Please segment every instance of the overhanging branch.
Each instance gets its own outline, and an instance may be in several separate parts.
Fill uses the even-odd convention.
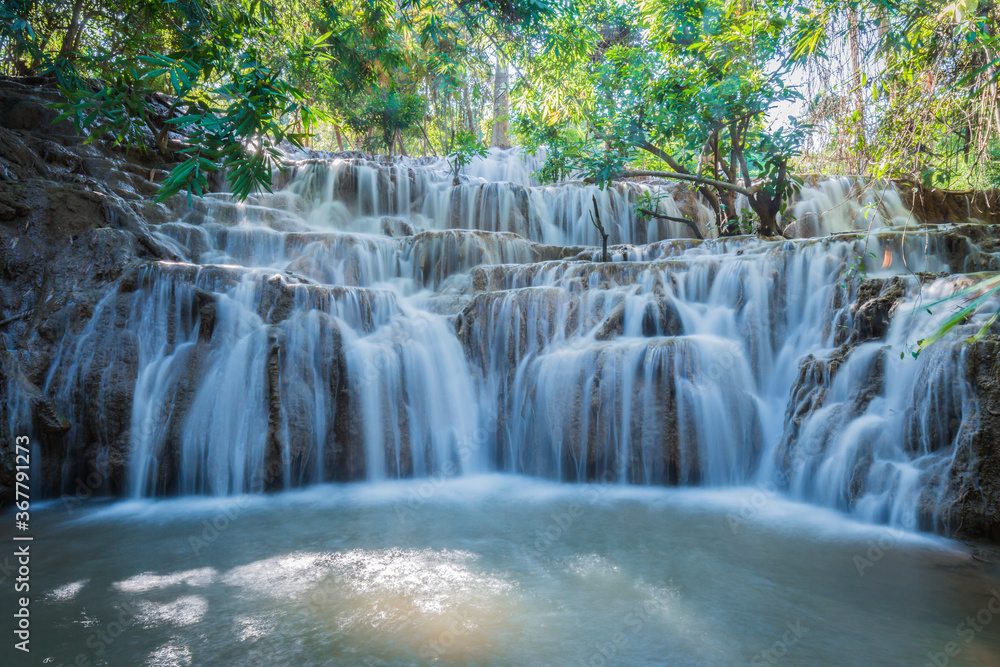
[[[639,177],[654,177],[688,181],[728,190],[751,197],[759,190],[759,186],[748,188],[726,182],[685,173],[662,171],[651,171],[640,170],[636,171],[622,171],[612,176],[612,180]],[[585,180],[591,184],[597,180],[591,177]]]
[[[686,169],[670,155],[658,147],[645,140],[639,147],[665,162],[671,169],[679,173],[690,174],[690,172]]]

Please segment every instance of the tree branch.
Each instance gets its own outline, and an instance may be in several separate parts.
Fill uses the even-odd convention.
[[[691,175],[689,171],[664,151],[647,141],[645,141],[638,145],[638,146],[667,163],[677,174]],[[719,198],[715,192],[706,187],[704,182],[695,180],[703,186],[698,188],[699,193],[708,201],[718,219],[721,214],[721,207]],[[692,180],[690,179],[684,179],[683,176],[677,176],[682,180]]]
[[[599,208],[596,196],[592,196],[594,211],[591,215],[592,224],[597,228],[601,236],[602,242],[602,262],[610,262],[608,252],[608,238],[609,236],[601,222]]]
[[[682,223],[688,226],[693,232],[698,240],[703,240],[703,236],[695,221],[688,218],[678,217],[663,214],[649,209],[641,208],[636,212],[649,216]]]
[[[12,316],[0,321],[0,327],[4,326],[11,323],[22,319],[26,319],[30,314],[31,310],[28,310],[16,315]]]
[[[655,177],[687,181],[731,191],[751,197],[760,187],[755,185],[751,188],[747,188],[734,184],[685,173],[662,171],[625,171],[615,174],[611,179],[619,179],[639,177]],[[584,180],[588,183],[592,183],[597,180],[591,177]]]
[[[646,141],[638,145],[638,146],[667,163],[671,169],[679,173],[690,174],[688,170],[679,163],[671,156],[661,149],[647,141]]]

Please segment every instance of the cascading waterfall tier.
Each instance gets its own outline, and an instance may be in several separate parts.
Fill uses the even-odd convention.
[[[975,466],[980,410],[959,333],[913,359],[907,347],[943,323],[948,311],[922,307],[964,284],[947,271],[997,269],[997,259],[955,228],[947,234],[915,225],[890,187],[856,193],[860,182],[840,180],[810,185],[789,209],[797,235],[842,232],[830,237],[776,241],[715,237],[710,212],[689,187],[661,182],[623,183],[604,189],[577,183],[542,186],[532,179],[532,158],[495,151],[469,167],[455,186],[446,161],[423,159],[378,160],[358,155],[304,158],[284,175],[283,190],[237,202],[222,193],[197,198],[155,234],[177,260],[148,262],[128,271],[95,307],[81,333],[60,341],[42,388],[73,425],[57,488],[70,487],[81,467],[123,470],[122,492],[132,495],[240,493],[339,480],[458,474],[496,470],[567,480],[714,486],[777,483],[794,497],[902,526],[939,528],[953,518],[952,508]],[[651,193],[662,216],[690,219],[708,240],[695,240],[688,224],[635,212],[642,193]],[[612,263],[601,263],[591,213],[595,203],[610,234]]]

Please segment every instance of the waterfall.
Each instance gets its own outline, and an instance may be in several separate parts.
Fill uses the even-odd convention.
[[[865,519],[915,528],[944,523],[959,464],[967,467],[979,411],[956,337],[912,359],[906,347],[940,325],[948,311],[927,312],[923,305],[957,290],[962,278],[933,275],[958,269],[956,257],[975,257],[979,268],[997,268],[989,253],[957,252],[950,241],[914,224],[892,187],[865,188],[855,179],[812,182],[785,213],[797,239],[718,238],[710,211],[688,186],[655,181],[617,184],[604,189],[576,182],[542,186],[531,177],[541,158],[496,150],[468,167],[455,186],[446,160],[308,155],[280,177],[281,189],[237,202],[223,193],[194,198],[155,234],[178,260],[148,262],[127,273],[97,306],[81,333],[60,343],[44,387],[75,426],[69,437],[93,442],[98,460],[114,462],[124,447],[127,494],[231,494],[339,480],[454,475],[495,470],[572,481],[721,486],[776,483],[790,496],[853,513]],[[637,214],[637,200],[646,192],[663,216],[690,218],[707,240],[696,241],[687,223]],[[126,421],[100,400],[101,390],[124,377]],[[612,263],[599,263],[599,237],[590,219],[595,201],[611,240]],[[900,304],[871,318],[858,307],[889,290]],[[78,451],[63,464],[67,477],[78,462]]]

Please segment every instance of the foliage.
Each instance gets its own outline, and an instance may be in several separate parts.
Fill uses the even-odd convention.
[[[358,111],[347,111],[347,125],[357,133],[367,135],[368,139],[364,145],[366,150],[373,152],[380,150],[391,152],[396,135],[418,125],[424,120],[426,109],[425,101],[416,94],[374,89],[371,93],[361,97],[359,101],[361,105]]]
[[[1000,138],[992,136],[985,160],[982,166],[983,185],[988,188],[1000,188]]]
[[[927,186],[972,187],[988,185],[997,157],[990,152],[1000,124],[998,81],[1000,74],[1000,10],[994,1],[960,0],[945,3],[926,0],[822,0],[812,12],[809,28],[800,33],[797,48],[811,60],[811,80],[830,82],[816,90],[808,113],[821,130],[802,163],[809,167],[865,173],[875,178],[905,178]],[[846,40],[853,26],[857,36],[854,56],[859,68],[838,74],[831,65],[831,46]]]
[[[178,165],[162,192],[203,191],[213,170],[225,170],[233,190],[240,196],[267,185],[280,143],[396,152],[451,153],[454,137],[487,137],[495,121],[494,94],[498,71],[510,66],[511,131],[528,151],[544,147],[546,160],[536,176],[547,183],[582,176],[602,185],[635,171],[692,176],[724,232],[746,231],[740,211],[753,210],[754,226],[763,234],[778,234],[778,219],[798,186],[793,170],[860,173],[873,178],[903,178],[933,186],[980,187],[997,183],[1000,125],[1000,10],[995,0],[753,0],[309,0],[6,0],[0,7],[0,72],[55,77],[68,98],[59,108],[90,139],[106,139],[130,148],[158,150]],[[173,119],[165,132],[152,99],[157,91],[174,97]]]
[[[685,174],[717,182],[713,185],[702,182],[701,191],[713,205],[724,228],[738,230],[737,193],[753,190],[748,200],[769,233],[775,233],[774,221],[795,184],[786,171],[806,128],[793,120],[780,128],[769,127],[768,114],[776,106],[798,98],[797,90],[785,83],[790,72],[801,63],[790,47],[797,16],[792,2],[773,1],[748,3],[731,0],[647,0],[632,6],[598,0],[581,5],[578,12],[556,26],[542,59],[548,68],[564,74],[556,80],[541,78],[545,85],[522,90],[517,107],[521,115],[514,125],[522,139],[545,128],[561,135],[574,128],[572,140],[549,137],[548,143],[558,147],[543,174],[551,177],[568,174],[571,165],[601,185],[633,169]],[[572,90],[572,100],[557,110],[538,102],[542,99],[559,99],[561,90]]]
[[[873,178],[903,178],[929,186],[982,187],[996,183],[1000,59],[997,2],[967,0],[943,3],[920,0],[820,0],[809,4],[778,0],[751,3],[723,0],[647,0],[634,4],[583,0],[550,24],[544,50],[532,59],[527,76],[516,87],[514,132],[529,146],[541,135],[552,152],[540,176],[550,180],[566,177],[575,165],[599,183],[629,171],[695,174],[761,193],[748,198],[759,224],[774,234],[770,220],[780,214],[799,184],[791,170],[858,173]],[[738,232],[739,191],[702,184],[701,193],[714,205],[722,228]]]
[[[912,356],[916,357],[925,349],[942,338],[955,327],[968,321],[971,316],[978,312],[985,302],[1000,294],[1000,274],[991,277],[978,280],[972,285],[961,290],[951,295],[926,306],[927,311],[939,305],[956,301],[960,301],[962,305],[927,339],[918,340],[916,346],[910,350]],[[965,344],[974,343],[987,334],[991,328],[1000,318],[1000,308],[982,324],[975,334],[965,339]],[[901,358],[905,355],[901,352]]]
[[[163,198],[184,190],[198,195],[206,190],[212,173],[224,169],[232,192],[242,198],[258,187],[269,188],[271,170],[280,162],[279,143],[303,147],[322,137],[341,146],[344,137],[369,150],[405,151],[406,142],[417,142],[429,153],[456,130],[480,134],[492,111],[488,102],[496,43],[527,40],[553,10],[546,0],[282,0],[137,0],[12,0],[0,8],[0,70],[10,74],[55,77],[67,98],[56,106],[91,141],[101,138],[134,150],[159,149],[170,162],[178,162],[160,191]],[[166,129],[152,100],[158,91],[174,97]]]
[[[447,157],[452,168],[454,183],[458,183],[461,169],[468,165],[475,157],[484,158],[488,152],[486,147],[473,133],[466,131],[460,131],[452,137]]]
[[[309,127],[326,116],[308,105],[302,92],[287,80],[285,66],[291,61],[329,57],[321,51],[327,36],[307,42],[308,54],[289,48],[280,60],[267,53],[281,37],[272,6],[253,0],[242,0],[234,4],[184,5],[180,7],[188,32],[180,34],[178,47],[169,54],[151,53],[135,56],[136,65],[120,62],[120,71],[109,81],[91,83],[77,73],[96,56],[86,54],[71,63],[54,63],[66,102],[52,105],[61,111],[59,118],[72,118],[78,130],[88,135],[88,141],[110,134],[115,143],[144,146],[144,126],[152,115],[146,100],[156,89],[158,81],[168,82],[175,97],[172,107],[186,112],[166,121],[170,128],[185,132],[187,146],[177,152],[182,159],[161,186],[161,200],[183,190],[199,195],[209,190],[208,176],[224,168],[233,195],[243,199],[256,187],[269,188],[272,170],[281,160],[277,145],[286,140],[301,148]],[[210,44],[202,39],[207,33],[214,39]]]
[[[521,138],[521,145],[527,152],[533,153],[544,147],[546,160],[533,176],[543,183],[556,183],[568,178],[577,171],[577,161],[586,151],[586,138],[570,123],[561,123],[554,125],[547,125],[526,114],[519,114],[515,119],[513,130],[515,134]]]
[[[5,44],[9,59],[14,62],[19,62],[26,58],[33,59],[37,57],[40,52],[35,32],[27,18],[34,4],[33,0],[5,0],[0,6],[0,38]]]

